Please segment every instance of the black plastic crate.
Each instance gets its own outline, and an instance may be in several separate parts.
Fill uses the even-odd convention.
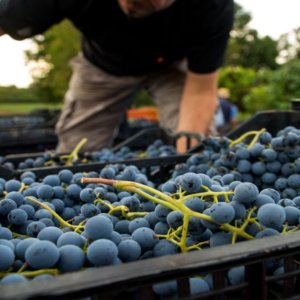
[[[280,130],[288,126],[293,126],[300,129],[300,111],[293,110],[287,111],[281,111],[272,110],[268,111],[257,112],[253,117],[248,119],[227,134],[226,136],[232,139],[238,138],[240,136],[244,133],[251,130],[259,130],[264,128],[268,131],[273,135],[274,135]]]
[[[175,134],[168,130],[163,129],[158,127],[151,128],[145,129],[137,133],[130,138],[112,148],[112,151],[116,153],[118,151],[123,147],[129,147],[133,151],[145,151],[148,146],[152,144],[155,140],[160,139],[165,145],[170,146],[170,145],[175,146],[178,138],[182,137],[186,137],[187,149],[192,149],[191,146],[191,139],[194,138],[198,140],[198,143],[203,137],[197,134],[182,132]],[[5,156],[5,162],[10,162],[17,166],[17,164],[23,161],[28,158],[35,158],[43,156],[44,152],[37,152],[35,153],[23,153],[9,154]],[[61,166],[61,167],[45,168],[45,170],[57,170],[65,167]],[[94,163],[87,163],[93,168]],[[53,140],[53,146],[56,141],[56,136]],[[189,151],[189,150],[185,153],[192,153],[196,151]],[[32,140],[26,140],[31,145]],[[16,143],[11,146],[16,148]],[[167,157],[165,161],[169,161]],[[85,165],[81,164],[81,168]],[[125,163],[130,163],[131,160],[129,161]],[[0,148],[0,154],[1,152],[1,146]],[[48,143],[48,145],[52,145]],[[5,146],[8,147],[8,145]]]
[[[25,128],[19,129],[1,130],[0,133],[1,144],[0,145],[0,155],[4,155],[12,153],[16,153],[37,152],[44,151],[47,149],[54,149],[57,143],[57,137],[53,129],[49,128],[42,128],[38,127],[33,129]]]
[[[160,299],[152,290],[152,284],[170,280],[176,280],[178,289],[178,299],[218,299],[222,300],[243,299],[251,300],[282,299],[300,299],[299,281],[300,277],[300,268],[293,269],[293,260],[300,254],[300,231],[282,236],[276,236],[250,241],[241,242],[236,245],[228,245],[181,254],[171,255],[134,262],[116,266],[104,267],[61,275],[61,276],[43,281],[30,282],[25,284],[20,284],[1,286],[0,300],[67,299],[79,299],[83,297],[93,297],[89,299]],[[214,290],[204,294],[190,295],[188,278],[194,276],[208,273],[212,274]],[[245,282],[232,286],[225,286],[225,275],[228,269],[245,264]],[[266,276],[264,263],[271,258],[284,258],[285,273],[281,275]],[[274,281],[284,280],[283,287],[279,289],[274,286]]]
[[[191,132],[180,132],[176,133],[170,130],[157,127],[153,127],[155,128],[150,128],[142,130],[128,139],[112,148],[113,151],[117,151],[123,147],[128,147],[133,150],[145,149],[154,142],[158,139],[162,140],[164,144],[176,146],[176,141],[181,137],[186,137],[186,145],[187,149],[191,149],[191,143],[192,139],[196,139],[200,143],[203,137],[203,136],[199,134]]]

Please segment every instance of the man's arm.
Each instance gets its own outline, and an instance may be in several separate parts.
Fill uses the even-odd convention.
[[[187,75],[186,81],[180,105],[179,119],[177,131],[186,131],[195,132],[203,134],[209,134],[209,127],[213,119],[217,104],[217,85],[218,73],[217,71],[207,74],[199,74],[189,71]],[[185,151],[185,139],[182,138],[178,141],[177,148],[179,152]]]

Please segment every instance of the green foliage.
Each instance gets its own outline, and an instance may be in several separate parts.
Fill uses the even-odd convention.
[[[279,38],[278,45],[279,53],[279,57],[282,62],[287,62],[296,59],[300,59],[300,27],[295,29],[291,32],[284,34]]]
[[[274,40],[267,36],[261,38],[256,30],[251,29],[248,25],[251,20],[251,15],[247,12],[239,5],[235,3],[235,20],[233,29],[231,33],[231,37],[229,41],[226,55],[225,64],[231,66],[242,66],[247,68],[262,69],[260,68],[276,69],[278,66],[276,59],[278,55],[277,45],[277,41]]]
[[[132,101],[132,105],[135,107],[151,106],[155,106],[155,104],[154,104],[151,96],[146,90],[142,89],[133,96]]]
[[[219,86],[225,87],[229,89],[231,96],[230,98],[231,102],[238,106],[239,110],[244,110],[244,108],[242,100],[244,96],[248,94],[251,88],[256,84],[257,80],[257,73],[254,69],[239,67],[224,67],[220,69],[219,82]]]
[[[41,101],[35,93],[33,89],[22,88],[18,88],[15,86],[7,86],[9,87],[0,86],[0,103],[12,103],[20,101],[27,102],[25,101],[30,101],[32,102],[37,101]]]
[[[36,49],[33,49],[27,52],[28,61],[33,60],[38,63],[47,63],[48,67],[46,68],[42,68],[42,72],[34,75],[34,85],[36,89],[39,89],[40,96],[46,101],[60,101],[62,100],[67,89],[69,80],[71,75],[71,70],[68,63],[70,59],[78,53],[80,48],[80,35],[69,21],[64,21],[61,23],[54,26],[43,35],[38,36],[33,39],[36,45]]]

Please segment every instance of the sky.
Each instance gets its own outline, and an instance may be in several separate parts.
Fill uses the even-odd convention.
[[[245,10],[251,13],[252,19],[250,26],[258,31],[261,36],[269,35],[276,40],[281,34],[286,33],[295,28],[300,27],[300,20],[299,16],[300,6],[300,0],[236,0]],[[29,69],[25,64],[24,57],[24,50],[30,48],[30,40],[20,41],[15,41],[7,36],[2,36],[0,39],[0,85],[15,85],[19,87],[27,87],[31,80]]]

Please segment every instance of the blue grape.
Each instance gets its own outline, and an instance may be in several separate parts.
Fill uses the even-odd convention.
[[[278,235],[280,235],[280,233],[276,230],[272,228],[267,228],[263,229],[264,230],[258,232],[255,236],[257,239],[260,238],[268,237]]]
[[[156,234],[160,234],[164,235],[167,234],[170,228],[168,224],[165,222],[160,221],[156,223],[154,227],[154,231]]]
[[[160,283],[154,284],[152,287],[153,291],[158,295],[164,298],[167,297],[175,297],[177,294],[177,281],[175,280],[170,280],[172,281],[168,281]]]
[[[85,229],[86,234],[89,239],[94,240],[99,239],[106,238],[110,236],[113,230],[113,225],[111,221],[107,218],[101,215],[98,215],[91,218],[86,222]]]
[[[244,266],[240,266],[238,267],[234,267],[229,270],[227,276],[230,284],[233,285],[237,285],[243,283],[245,279],[245,268]]]
[[[173,194],[176,193],[177,189],[177,186],[175,182],[176,181],[170,180],[166,182],[161,186],[161,191],[167,193]]]
[[[179,181],[179,183],[183,190],[190,194],[200,192],[201,190],[202,181],[201,177],[194,173],[189,172],[184,174],[183,174]]]
[[[277,177],[274,173],[269,172],[265,172],[261,177],[261,181],[264,183],[268,184],[272,184],[276,181]]]
[[[50,268],[54,266],[57,262],[59,258],[59,252],[57,247],[52,242],[48,241],[39,241],[37,242],[32,244],[26,249],[25,256],[26,261],[29,265],[31,267],[34,269],[41,269]]]
[[[12,212],[12,210],[17,208],[17,204],[11,199],[4,199],[0,201],[0,216],[6,216],[8,215],[11,210]]]
[[[91,188],[85,188],[80,191],[80,198],[83,202],[88,203],[93,203],[96,199],[97,197],[95,191]]]
[[[116,171],[114,167],[110,166],[107,166],[101,170],[100,173],[100,177],[108,179],[114,179],[116,175]]]
[[[280,199],[280,193],[276,190],[272,188],[265,188],[267,189],[263,189],[260,193],[261,195],[265,195],[269,196],[273,199],[275,203],[279,203],[278,202]]]
[[[55,209],[55,212],[59,213],[58,214],[62,213],[62,212],[65,207],[65,203],[60,199],[55,199],[57,198],[53,199],[52,198],[51,202]]]
[[[21,189],[22,183],[20,181],[13,179],[6,181],[4,187],[7,192],[11,192],[15,191],[17,192]]]
[[[72,205],[69,206],[65,203],[66,206],[65,206],[60,214],[61,217],[65,220],[69,220],[73,219],[76,215],[77,214],[75,210]],[[64,200],[66,200],[65,198]]]
[[[260,143],[263,144],[268,144],[272,142],[272,135],[268,132],[264,132],[260,134],[259,139]]]
[[[37,237],[38,233],[43,229],[47,227],[46,226],[43,222],[39,221],[35,221],[28,224],[26,231],[27,235],[29,235],[31,237]]]
[[[14,201],[18,207],[20,206],[24,203],[24,199],[25,200],[23,195],[21,194],[23,193],[13,191],[13,192],[8,193],[6,196],[6,198],[10,199]]]
[[[277,204],[283,207],[292,206],[290,207],[295,207],[296,205],[294,201],[290,199],[286,198],[282,198],[284,199],[280,199]]]
[[[10,211],[7,217],[9,222],[13,225],[21,225],[25,224],[28,218],[28,216],[26,212],[24,210],[20,209],[17,208]]]
[[[287,180],[288,180],[288,184],[291,188],[296,189],[300,188],[300,175],[298,174],[293,174],[289,176]]]
[[[113,264],[118,255],[118,248],[112,241],[105,239],[100,239],[95,241],[90,244],[87,250],[87,260],[95,266],[100,266],[109,265]]]
[[[0,245],[9,246],[7,247],[11,248],[12,251],[15,251],[15,244],[12,242],[13,240],[0,239]]]
[[[210,208],[210,214],[211,216],[217,223],[222,224],[229,223],[233,220],[235,215],[235,211],[233,207],[230,204],[222,202],[221,203],[217,203],[212,205]]]
[[[158,204],[155,208],[154,212],[156,217],[161,221],[165,222],[168,214],[171,212],[171,209],[168,208],[160,204]]]
[[[55,186],[59,186],[61,183],[60,176],[58,175],[47,175],[43,180],[43,184],[45,185],[49,185],[53,187]]]
[[[288,207],[284,207],[285,212],[286,216],[286,222],[291,226],[295,226],[299,225],[300,212],[298,208],[290,206],[286,206]]]
[[[223,232],[215,232],[217,233],[213,233],[210,238],[210,247],[215,247],[224,245],[229,244],[231,244],[232,240],[232,235],[231,233]]]
[[[192,216],[191,218],[190,216],[188,227],[188,232],[192,235],[200,235],[204,233],[206,229],[206,228],[202,221],[205,221],[196,217]]]
[[[257,156],[261,155],[262,151],[264,150],[264,146],[263,145],[259,143],[255,143],[249,151],[250,151],[250,153],[253,157],[257,157]]]
[[[42,199],[44,200],[48,200],[52,199],[53,195],[54,195],[54,191],[52,186],[45,184],[41,184],[37,189],[37,196]]]
[[[261,154],[262,157],[265,161],[270,162],[275,161],[277,157],[277,152],[275,150],[268,148],[270,149],[264,149]]]
[[[61,170],[58,174],[60,181],[64,183],[68,184],[72,181],[73,177],[73,172],[69,170],[65,169],[66,170]]]
[[[141,203],[140,203],[139,199],[135,196],[128,196],[130,197],[125,197],[120,200],[120,204],[128,207],[129,211],[134,212],[136,212],[140,210]]]
[[[63,233],[63,232],[61,229],[54,226],[50,226],[43,229],[38,233],[37,238],[40,240],[47,240],[52,242],[56,244],[58,239]]]
[[[81,248],[84,246],[85,242],[84,238],[79,234],[75,232],[65,232],[59,236],[56,243],[58,248],[59,248],[66,245],[73,245],[77,246]]]
[[[281,228],[281,227],[285,221],[286,217],[286,216],[284,208],[276,204],[266,204],[259,208],[259,209],[257,213],[257,216],[260,223],[264,226],[269,227],[275,229]]]
[[[245,218],[247,213],[245,205],[243,205],[243,204],[236,201],[231,201],[230,204],[233,208],[235,213],[235,217],[233,218],[238,219],[243,219]]]
[[[2,284],[10,284],[26,282],[28,281],[28,279],[22,275],[16,274],[9,274],[4,277],[3,278],[0,282]]]
[[[257,198],[254,203],[254,205],[258,208],[259,208],[264,205],[268,203],[275,203],[275,202],[270,196],[266,195],[260,193],[257,197]]]
[[[190,287],[190,291],[191,295],[194,295],[207,292],[211,291],[210,290],[210,288],[208,284],[204,279],[198,278],[190,278],[189,281]]]
[[[154,257],[157,257],[166,255],[170,255],[178,253],[179,250],[177,245],[176,245],[170,241],[164,239],[159,241],[154,245],[153,252]]]
[[[110,235],[108,239],[112,241],[117,245],[122,241],[122,239],[121,234],[116,231],[113,231],[111,235]]]
[[[150,226],[150,228],[152,228],[153,229],[156,223],[160,221],[159,220],[156,216],[154,211],[153,211],[151,212],[150,212],[144,217],[148,222]]]
[[[209,221],[207,221],[203,219],[200,220],[200,221],[202,224],[202,228],[203,232],[204,232],[206,228],[213,230],[219,229],[220,225],[213,223]],[[192,226],[196,229],[194,233],[193,232],[192,230],[191,234],[198,234],[198,227],[201,228],[198,224],[199,224],[198,220],[200,219],[193,217],[190,218],[189,227],[189,231],[191,231],[190,228]],[[203,214],[210,216],[210,209],[205,209],[203,212]],[[193,223],[195,224],[198,226],[193,225]],[[193,219],[193,222],[192,221]]]
[[[59,248],[59,259],[57,264],[58,268],[61,272],[71,272],[79,270],[83,267],[85,260],[85,256],[81,248],[78,247],[74,245],[66,245]]]
[[[192,210],[197,212],[202,213],[205,207],[205,203],[199,198],[195,197],[189,199],[184,202],[185,206],[186,206]]]
[[[81,188],[79,185],[72,183],[74,184],[71,184],[67,187],[66,192],[67,195],[70,199],[75,201],[79,201],[80,197],[80,193],[82,189]]]
[[[127,234],[131,233],[129,231],[129,227],[130,221],[128,220],[121,220],[117,222],[114,227],[114,230],[121,234],[125,233]]]
[[[120,259],[124,262],[129,262],[138,260],[141,254],[141,247],[137,241],[129,239],[128,240],[124,240],[119,243],[118,246],[118,255]]]
[[[137,229],[141,227],[150,227],[150,225],[146,219],[144,218],[136,218],[131,221],[130,222],[128,226],[129,233],[131,233],[131,234]]]
[[[182,212],[178,211],[171,211],[167,216],[166,220],[170,228],[176,229],[181,226],[182,226],[183,222],[183,216]]]
[[[135,230],[132,234],[132,239],[139,243],[141,247],[143,252],[148,251],[146,250],[151,250],[158,241],[158,239],[155,234],[155,232],[151,229],[146,227],[142,227]]]
[[[25,253],[28,247],[32,244],[39,241],[37,238],[27,238],[23,240],[22,240],[17,244],[15,248],[15,252],[18,258],[20,258],[23,262],[25,259]]]
[[[0,245],[0,271],[5,271],[13,264],[15,257],[13,250],[9,247],[4,245]]]
[[[241,173],[246,173],[250,172],[252,166],[250,162],[250,161],[243,159],[244,160],[239,160],[237,164],[237,171]]]
[[[259,193],[258,189],[253,183],[245,182],[246,183],[241,183],[237,185],[234,191],[234,200],[236,200],[238,202],[246,204],[249,204],[255,201]]]
[[[48,274],[43,274],[41,275],[36,276],[32,279],[33,281],[40,280],[46,280],[51,279],[55,276]]]
[[[265,173],[266,171],[266,166],[264,162],[258,161],[252,164],[251,170],[253,174],[259,176],[257,175],[261,175]]]
[[[52,215],[50,211],[46,209],[42,209],[44,208],[37,210],[34,215],[34,219],[37,220],[41,220],[39,219],[45,218],[52,219]]]
[[[11,240],[13,236],[12,237],[12,233],[10,229],[5,227],[1,227],[0,225],[0,239],[2,239]]]
[[[97,215],[101,212],[99,208],[94,205],[90,203],[85,203],[87,204],[82,205],[80,211],[81,209],[81,214],[86,218],[90,218]]]
[[[288,183],[288,179],[286,178],[281,178],[283,177],[279,178],[275,181],[274,186],[276,189],[277,190],[281,191],[285,189],[286,187],[287,189]]]

